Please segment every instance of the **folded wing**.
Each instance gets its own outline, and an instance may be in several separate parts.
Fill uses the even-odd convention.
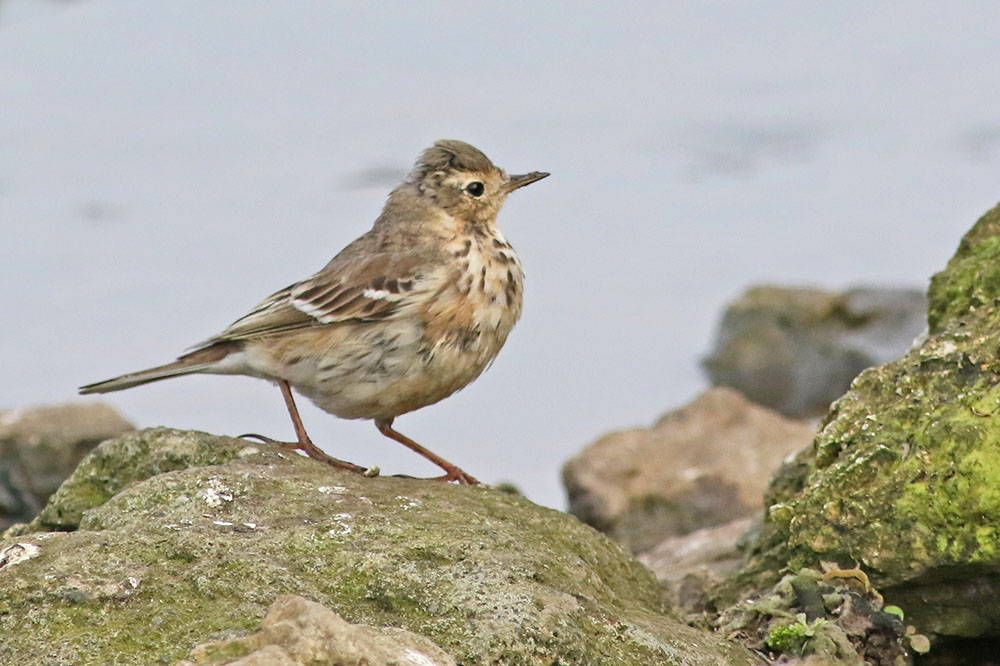
[[[360,260],[338,262],[336,258],[322,270],[308,279],[280,290],[260,303],[249,313],[236,321],[220,334],[206,341],[201,346],[227,341],[250,340],[318,326],[332,325],[348,321],[378,321],[392,316],[417,291],[433,263],[425,256],[413,253],[375,254]]]

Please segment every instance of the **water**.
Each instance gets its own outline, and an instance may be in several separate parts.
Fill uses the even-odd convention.
[[[563,507],[558,468],[565,459],[607,430],[647,424],[705,387],[697,361],[708,349],[723,304],[751,283],[765,281],[838,287],[861,282],[920,286],[947,261],[965,230],[1000,197],[1000,85],[995,3],[615,3],[372,3],[218,1],[157,3],[4,1],[0,8],[0,275],[5,307],[0,340],[0,407],[73,401],[77,385],[170,360],[189,345],[217,332],[270,292],[315,271],[374,220],[387,193],[421,150],[439,137],[469,140],[510,172],[546,170],[554,176],[511,197],[499,222],[521,255],[527,273],[525,313],[492,370],[456,397],[397,420],[397,428],[486,481],[512,480],[537,502]],[[290,439],[291,429],[277,388],[252,379],[195,376],[110,395],[107,399],[140,426],[165,425],[234,434],[252,431]],[[331,453],[392,472],[432,474],[437,470],[362,422],[345,422],[302,404],[310,434]]]

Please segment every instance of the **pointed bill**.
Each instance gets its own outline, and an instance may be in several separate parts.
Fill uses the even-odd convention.
[[[549,173],[536,171],[525,174],[509,176],[507,183],[503,186],[503,190],[508,193],[542,179],[550,175]]]

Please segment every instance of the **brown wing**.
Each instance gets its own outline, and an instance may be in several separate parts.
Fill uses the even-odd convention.
[[[308,279],[290,286],[272,295],[207,343],[229,340],[248,340],[313,327],[351,321],[377,321],[391,316],[410,298],[432,265],[428,257],[414,253],[381,253],[361,259],[339,261],[337,257],[322,270]]]

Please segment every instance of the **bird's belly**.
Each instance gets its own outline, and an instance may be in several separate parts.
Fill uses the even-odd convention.
[[[307,331],[281,339],[280,348],[248,348],[248,358],[266,374],[287,380],[296,390],[326,412],[348,419],[387,419],[438,402],[467,385],[482,373],[496,355],[504,341],[491,336],[484,336],[463,346],[447,340],[429,341],[425,328],[411,321],[383,321]]]
[[[440,401],[475,380],[495,358],[521,313],[523,276],[518,259],[499,231],[493,236],[457,237],[449,248],[455,260],[426,278],[422,291],[412,293],[406,303],[391,317],[370,322],[354,321],[311,329],[246,343],[247,363],[260,375],[284,379],[323,410],[343,418],[388,419]]]

